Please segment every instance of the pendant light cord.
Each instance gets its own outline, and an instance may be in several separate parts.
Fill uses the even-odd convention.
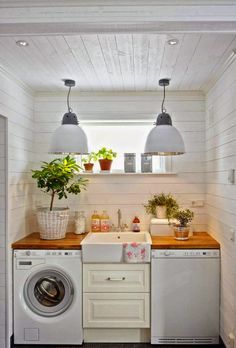
[[[162,113],[166,112],[166,110],[164,106],[165,98],[165,84],[162,86],[164,87],[164,91],[162,103],[161,108]]]
[[[68,112],[71,112],[72,110],[69,104],[69,98],[71,90],[71,86],[69,86],[69,90],[67,96],[67,102]]]

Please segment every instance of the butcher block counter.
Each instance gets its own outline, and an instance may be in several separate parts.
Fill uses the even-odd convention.
[[[193,233],[193,236],[188,239],[190,240],[185,241],[181,241],[175,240],[173,236],[152,236],[152,249],[220,249],[220,244],[206,232],[196,232],[198,233]]]
[[[152,249],[219,249],[221,245],[206,232],[199,232],[195,234],[186,241],[179,241],[175,240],[173,236],[152,236]],[[40,239],[39,233],[33,233],[13,243],[12,246],[13,249],[81,249],[81,241],[85,238],[86,234],[84,235],[77,235],[73,233],[67,233],[65,239],[55,240],[44,240]]]

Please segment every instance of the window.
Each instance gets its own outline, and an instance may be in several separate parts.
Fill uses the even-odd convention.
[[[112,169],[114,171],[124,171],[124,153],[136,153],[136,172],[141,172],[141,155],[144,151],[145,142],[148,134],[151,128],[150,124],[133,122],[124,125],[124,121],[115,123],[106,121],[103,123],[95,121],[95,122],[88,124],[82,126],[88,138],[89,147],[89,151],[98,151],[102,147],[112,148],[113,151],[117,152],[117,158],[113,160]],[[153,156],[153,172],[166,172],[166,157]],[[99,170],[98,165],[94,170]]]

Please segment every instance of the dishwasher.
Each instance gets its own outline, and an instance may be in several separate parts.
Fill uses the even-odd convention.
[[[219,344],[219,313],[220,261],[220,251],[217,249],[206,249],[208,250],[199,249],[189,250],[173,249],[152,250],[151,272],[152,276],[151,281],[151,344]]]

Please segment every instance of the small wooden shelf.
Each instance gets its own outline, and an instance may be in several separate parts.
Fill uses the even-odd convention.
[[[177,173],[175,172],[157,172],[147,173],[137,172],[133,173],[117,172],[82,172],[77,175],[88,176],[111,176],[123,176],[132,175],[130,176],[137,175],[153,175],[158,176],[173,175],[177,175]]]

